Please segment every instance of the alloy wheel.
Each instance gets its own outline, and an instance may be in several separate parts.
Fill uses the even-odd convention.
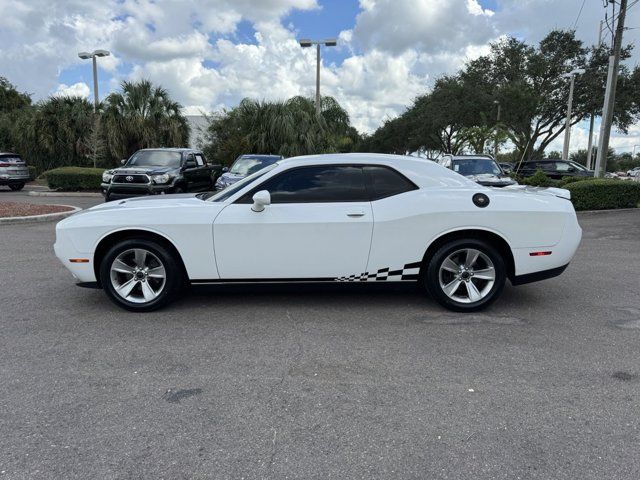
[[[480,250],[472,248],[463,248],[454,252],[447,256],[440,266],[438,276],[441,289],[449,298],[457,302],[466,304],[478,302],[486,297],[490,292],[496,280],[496,272],[494,264],[488,256]]]
[[[125,300],[134,303],[148,303],[156,299],[162,292],[166,283],[166,271],[164,265],[154,253],[142,248],[133,248],[121,252],[113,261],[110,268],[110,276],[112,285],[116,293]]]

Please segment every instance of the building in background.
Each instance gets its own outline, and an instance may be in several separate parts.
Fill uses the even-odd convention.
[[[205,141],[205,137],[206,129],[208,125],[205,115],[184,115],[187,120],[190,128],[190,134],[188,148],[202,148]]]

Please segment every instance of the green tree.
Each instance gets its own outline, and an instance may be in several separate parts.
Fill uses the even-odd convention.
[[[587,73],[576,78],[571,124],[577,123],[594,111],[597,115],[603,103],[604,81],[606,76],[607,56],[604,47],[597,49],[586,49],[580,40],[576,39],[574,31],[552,31],[534,47],[513,37],[493,44],[490,54],[469,62],[460,74],[461,80],[478,90],[480,99],[493,99],[498,101],[503,109],[501,121],[505,126],[510,138],[523,158],[541,156],[550,143],[563,133],[565,126],[566,104],[569,81],[562,76],[577,67],[585,68]],[[624,67],[621,72],[619,88],[620,94],[615,120],[618,127],[624,129],[631,121],[632,104],[629,98],[630,73]],[[624,58],[629,56],[630,50],[629,46],[623,53]]]
[[[113,160],[127,158],[136,151],[142,148],[165,147],[182,147],[188,145],[189,135],[189,127],[186,119],[181,112],[182,107],[179,103],[172,100],[167,90],[159,86],[153,85],[148,79],[137,82],[123,82],[121,86],[122,91],[112,93],[106,98],[102,107],[102,122],[104,126],[107,148]]]

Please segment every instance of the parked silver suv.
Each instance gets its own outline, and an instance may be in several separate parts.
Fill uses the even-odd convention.
[[[13,153],[4,153],[0,152],[0,185],[8,185],[12,190],[16,191],[21,190],[30,179],[29,171],[25,161],[18,155]]]

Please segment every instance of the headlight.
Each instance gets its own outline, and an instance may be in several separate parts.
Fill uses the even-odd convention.
[[[169,182],[171,177],[167,174],[162,174],[160,175],[153,175],[152,178],[153,182],[157,184],[164,184]]]
[[[113,177],[114,176],[111,172],[107,171],[105,171],[102,175],[102,181],[105,183],[109,183]]]

